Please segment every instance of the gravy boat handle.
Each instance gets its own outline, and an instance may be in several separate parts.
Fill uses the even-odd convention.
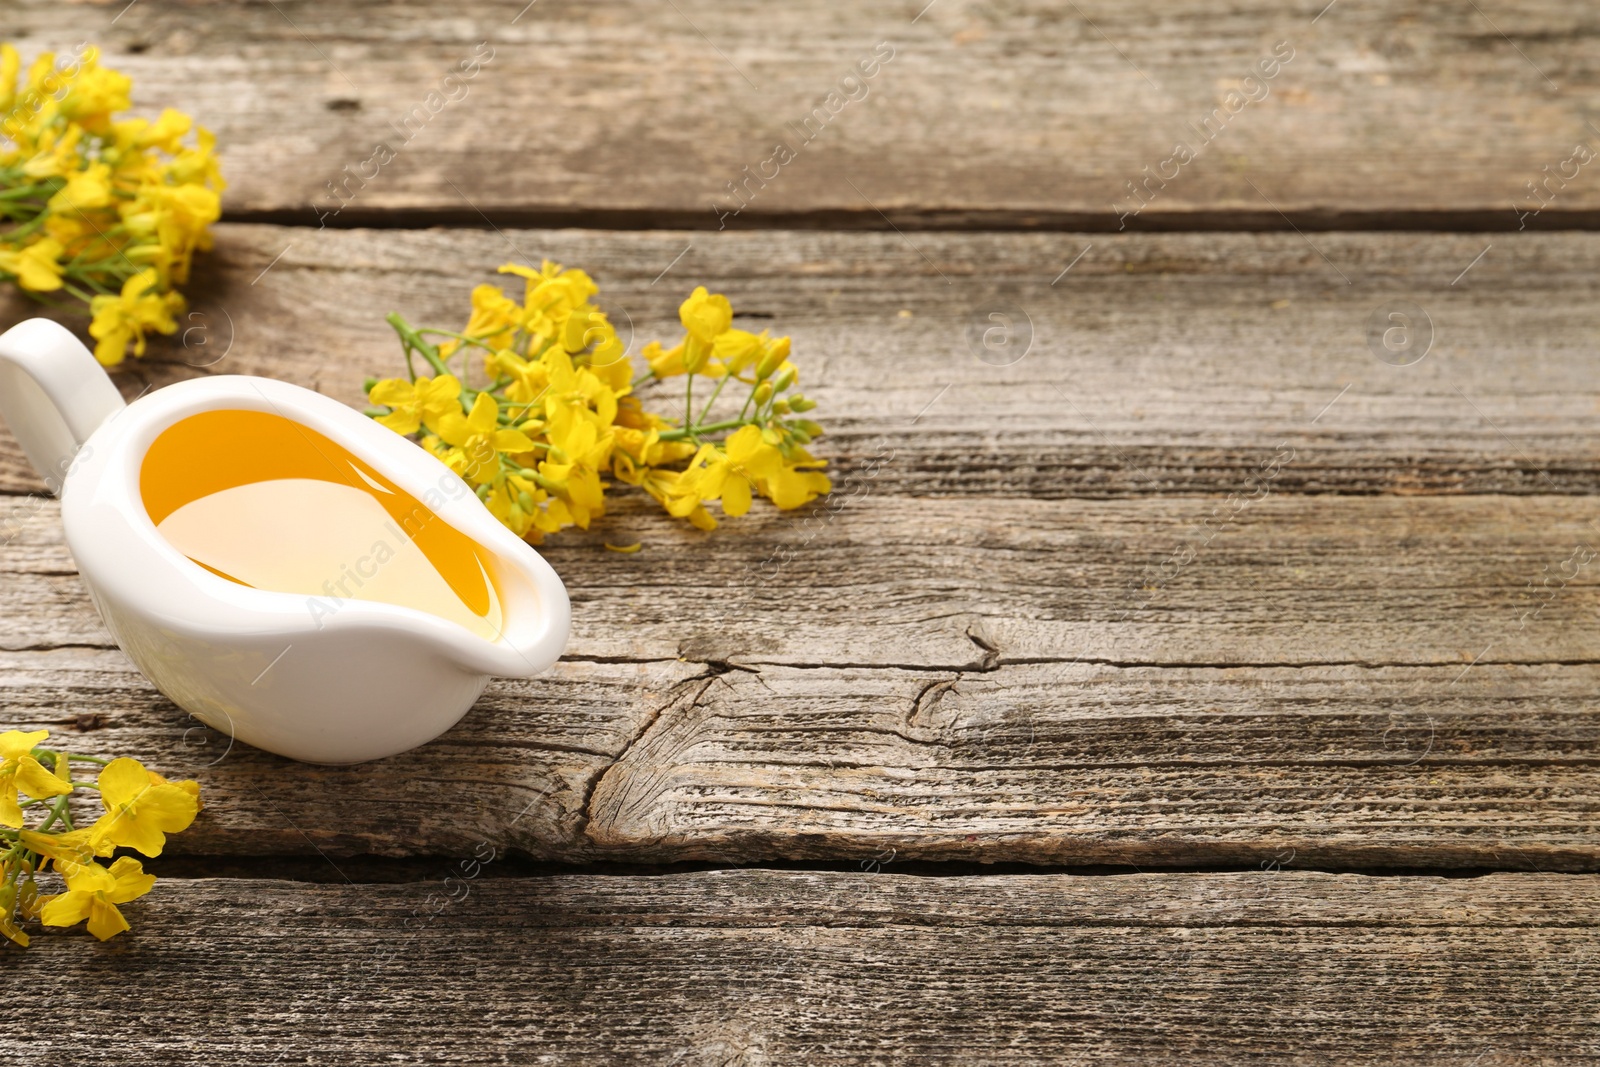
[[[82,447],[98,426],[126,406],[117,388],[97,360],[74,334],[52,320],[36,318],[22,322],[0,336],[0,414],[22,447],[28,459],[53,494],[59,495]]]

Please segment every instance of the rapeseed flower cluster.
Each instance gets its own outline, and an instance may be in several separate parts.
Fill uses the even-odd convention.
[[[173,334],[187,305],[177,287],[186,284],[194,252],[211,247],[210,225],[219,218],[222,181],[212,135],[183,113],[168,108],[155,120],[113,117],[131,107],[131,79],[99,65],[97,49],[86,47],[59,63],[54,53],[41,54],[23,74],[20,55],[11,44],[0,44],[0,276],[42,302],[59,305],[62,295],[87,304],[97,359],[106,366],[121,363],[131,345],[135,355],[144,355],[147,333]]]
[[[103,941],[130,927],[117,906],[145,895],[156,881],[135,858],[123,855],[107,865],[96,862],[124,846],[151,858],[162,853],[167,835],[187,829],[200,809],[199,785],[192,781],[170,782],[131,758],[104,760],[43,747],[49,731],[24,732],[12,730],[0,734],[0,935],[26,948],[31,940],[20,923],[37,918],[44,926],[71,926],[86,920],[89,932]],[[104,812],[89,826],[75,829],[68,803],[75,791],[97,790]],[[63,891],[51,894],[41,893],[35,877],[52,869],[59,878]],[[100,768],[95,782],[74,779],[72,762],[88,763]],[[28,827],[29,808],[45,813],[38,825]]]
[[[716,503],[725,517],[745,515],[758,495],[782,509],[797,508],[831,489],[824,463],[806,449],[823,428],[800,416],[816,405],[796,391],[799,370],[789,361],[790,339],[735,328],[729,299],[697,287],[678,309],[685,336],[670,348],[653,341],[642,352],[646,365],[637,375],[616,330],[594,300],[599,289],[587,273],[545,261],[538,269],[510,263],[499,270],[525,280],[520,302],[488,283],[473,290],[469,319],[461,331],[413,327],[396,313],[387,318],[400,337],[409,370],[407,378],[368,379],[369,415],[402,435],[418,435],[421,444],[472,485],[491,512],[515,533],[535,542],[569,525],[586,529],[605,512],[606,491],[621,483],[649,494],[671,514],[708,531],[718,524],[706,505]],[[682,378],[682,410],[669,415],[647,409],[637,390]]]

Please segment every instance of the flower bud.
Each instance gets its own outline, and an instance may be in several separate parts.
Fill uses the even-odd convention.
[[[814,409],[817,405],[815,401],[798,395],[790,398],[789,403],[791,410],[797,413],[802,413]]]
[[[685,370],[691,374],[698,373],[705,365],[712,353],[713,347],[710,342],[700,340],[691,336],[686,343],[683,362]]]
[[[797,370],[792,364],[785,364],[783,369],[773,384],[774,391],[781,392],[793,385],[797,379]]]
[[[772,398],[773,390],[771,382],[767,381],[762,381],[755,390],[754,397],[754,401],[758,406],[763,405]]]
[[[756,375],[759,381],[769,377],[782,365],[789,355],[791,347],[790,337],[784,336],[769,344],[756,367]]]

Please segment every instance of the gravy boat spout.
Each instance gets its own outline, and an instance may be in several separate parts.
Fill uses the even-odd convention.
[[[250,376],[219,376],[176,383],[124,405],[108,377],[78,340],[56,323],[31,319],[0,336],[0,411],[49,487],[61,497],[66,541],[93,601],[120,647],[167,697],[202,721],[246,743],[306,762],[341,764],[380,758],[426,743],[460,720],[493,676],[529,678],[559,659],[571,626],[566,589],[544,558],[495,520],[462,479],[425,451],[335,400],[287,383]]]

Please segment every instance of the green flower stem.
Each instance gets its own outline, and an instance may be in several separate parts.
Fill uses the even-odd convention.
[[[33,195],[52,194],[55,190],[48,184],[35,184],[6,189],[0,193],[0,200],[15,200],[24,199]]]
[[[70,269],[65,271],[63,277],[72,279],[91,289],[96,293],[103,295],[117,295],[120,291],[120,286],[109,286],[100,280],[93,274],[81,269]],[[124,279],[128,275],[121,275]]]
[[[8,243],[15,243],[17,238],[28,236],[44,224],[46,216],[42,213],[32,219],[5,233],[4,237]]]
[[[70,798],[70,794],[56,798],[50,806],[50,814],[37,830],[41,833],[47,832],[58,820],[64,823],[68,832],[74,828],[67,807],[67,803]]]
[[[740,411],[739,418],[744,419],[751,403],[754,401],[756,394],[759,389],[763,379],[758,379],[751,384],[750,391]]]
[[[95,294],[87,292],[67,282],[63,278],[62,288],[74,295],[85,303],[91,303]]]
[[[663,432],[659,434],[659,440],[666,441],[672,441],[698,437],[698,436],[737,428],[751,423],[752,420],[741,418],[677,429]]]
[[[718,383],[712,394],[701,411],[697,421],[703,422],[706,418],[720,393],[727,383],[734,376],[731,374],[725,374]]]
[[[438,375],[454,374],[439,356],[436,347],[423,340],[420,331],[410,326],[398,312],[391,312],[385,319],[395,329],[407,351],[408,367],[411,371],[411,377],[414,382],[416,375],[410,364],[410,353],[413,349],[426,360]],[[473,403],[480,391],[471,389],[463,384],[460,396],[463,412],[470,413]]]
[[[452,373],[439,358],[436,348],[425,341],[418,330],[410,326],[398,312],[392,312],[385,318],[400,337],[404,345],[409,349],[415,349],[440,375]]]
[[[496,351],[483,342],[487,338],[479,338],[449,330],[427,327],[421,327],[414,330],[418,334],[429,334],[450,337],[464,342],[491,352]]]
[[[84,262],[85,253],[81,253],[66,263],[63,268],[66,273],[76,274],[80,272],[116,272],[121,261],[126,259],[120,251],[112,255],[95,260]]]

